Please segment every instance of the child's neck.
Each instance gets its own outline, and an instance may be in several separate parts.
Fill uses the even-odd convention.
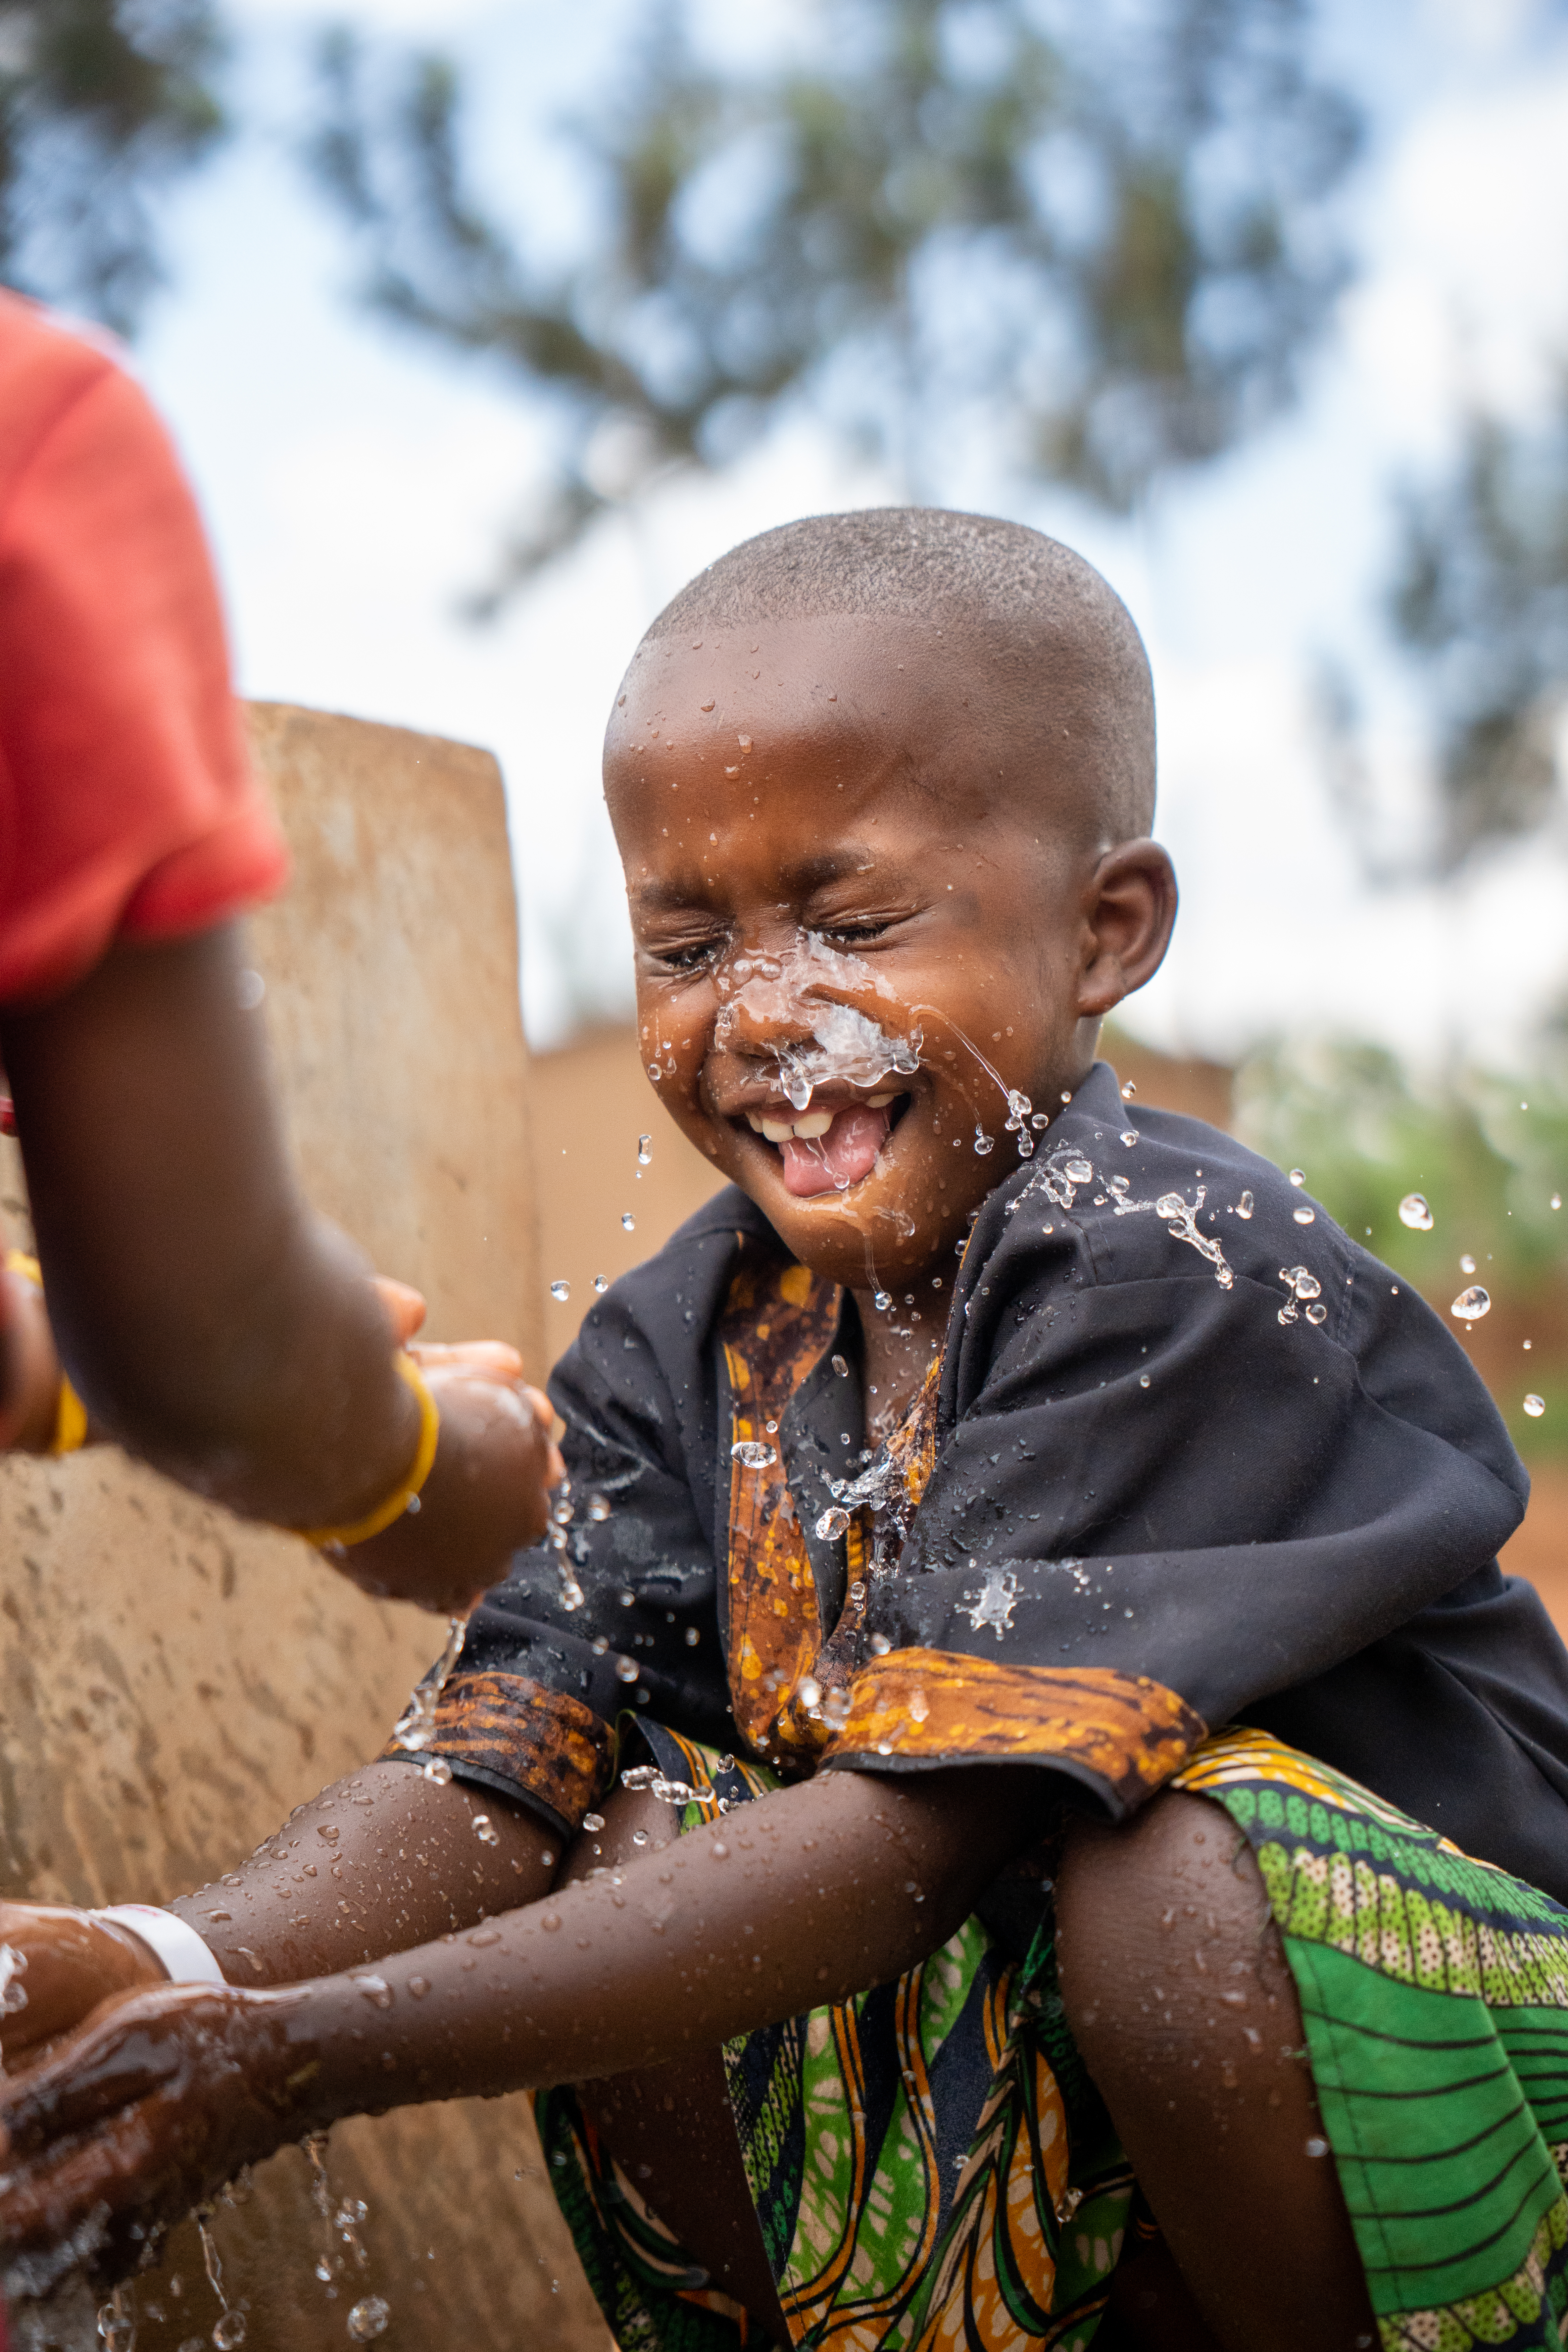
[[[911,1309],[901,1292],[894,1295],[892,1305],[879,1311],[873,1292],[858,1290],[853,1294],[860,1315],[866,1383],[866,1433],[868,1443],[878,1444],[894,1428],[919,1390],[931,1360],[939,1349],[946,1322],[946,1300],[941,1294],[931,1294],[938,1302],[934,1311],[917,1305]]]

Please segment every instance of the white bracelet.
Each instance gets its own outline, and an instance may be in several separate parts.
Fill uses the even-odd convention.
[[[226,1980],[214,1953],[197,1931],[172,1911],[136,1902],[92,1911],[89,1916],[128,1929],[152,1949],[173,1982],[224,1985]]]

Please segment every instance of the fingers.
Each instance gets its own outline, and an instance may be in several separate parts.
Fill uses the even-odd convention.
[[[412,1346],[408,1351],[426,1374],[447,1370],[466,1376],[510,1386],[521,1383],[523,1369],[521,1354],[506,1343],[489,1339],[459,1343],[424,1343]]]
[[[412,1286],[389,1277],[376,1276],[373,1280],[392,1324],[395,1338],[398,1344],[405,1344],[423,1326],[426,1313],[426,1304],[422,1295]]]

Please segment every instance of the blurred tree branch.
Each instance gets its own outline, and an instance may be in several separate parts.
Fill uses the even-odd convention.
[[[1485,845],[1539,831],[1551,811],[1558,784],[1554,739],[1568,699],[1568,384],[1563,383],[1552,417],[1534,431],[1509,426],[1484,414],[1472,416],[1449,478],[1404,493],[1400,550],[1388,606],[1398,642],[1425,673],[1437,729],[1438,869],[1458,872]]]
[[[679,5],[650,13],[619,83],[570,134],[595,202],[595,229],[576,262],[550,270],[480,205],[464,165],[463,90],[453,67],[432,56],[374,60],[347,31],[328,36],[320,53],[322,118],[310,147],[314,170],[364,247],[371,304],[437,342],[496,358],[529,388],[554,395],[559,462],[480,606],[490,608],[602,510],[671,466],[720,464],[798,401],[895,466],[912,497],[940,497],[969,436],[978,435],[1017,478],[1058,480],[1123,511],[1163,472],[1216,457],[1281,410],[1346,274],[1328,205],[1358,147],[1359,121],[1348,97],[1313,76],[1306,0],[1110,0],[1094,12],[1017,0],[816,0],[809,70],[786,63],[721,74],[694,53]]]
[[[224,123],[211,81],[221,49],[209,0],[0,0],[0,275],[7,283],[83,310],[126,332],[161,274],[148,195],[153,189],[204,155]]]

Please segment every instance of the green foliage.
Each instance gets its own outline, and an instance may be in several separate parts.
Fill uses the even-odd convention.
[[[149,198],[153,190],[205,154],[223,125],[212,82],[220,47],[209,0],[0,0],[0,277],[12,285],[86,311],[123,332],[131,329],[160,271]]]
[[[1568,1192],[1568,1093],[1546,1077],[1522,1083],[1493,1074],[1466,1072],[1444,1091],[1418,1089],[1394,1055],[1373,1044],[1335,1041],[1269,1045],[1244,1064],[1237,1081],[1237,1125],[1247,1140],[1279,1164],[1305,1170],[1309,1189],[1350,1233],[1422,1289],[1441,1290],[1467,1250],[1498,1284],[1521,1290],[1554,1273],[1568,1274],[1568,1209],[1552,1210],[1551,1201]],[[1411,1229],[1398,1216],[1400,1200],[1418,1192],[1435,1218],[1431,1232]]]
[[[549,270],[469,193],[462,162],[461,86],[449,65],[418,57],[386,70],[341,31],[321,50],[323,118],[311,150],[318,174],[364,243],[371,302],[426,337],[497,359],[531,388],[553,392],[562,425],[559,465],[541,509],[510,551],[500,590],[576,537],[591,516],[669,465],[720,463],[796,400],[892,461],[913,496],[939,497],[976,436],[1019,480],[1055,478],[1123,509],[1163,471],[1215,457],[1281,408],[1344,276],[1325,209],[1357,146],[1354,110],[1310,71],[1307,0],[1110,0],[1093,11],[1010,0],[802,0],[811,59],[721,73],[693,52],[679,6],[652,11],[621,79],[569,134],[593,194],[595,230],[575,264]]]
[[[1304,1170],[1308,1187],[1343,1227],[1444,1312],[1471,1279],[1488,1288],[1493,1313],[1474,1330],[1472,1351],[1527,1462],[1568,1455],[1568,1206],[1551,1206],[1568,1200],[1568,1091],[1557,1075],[1539,1073],[1527,1082],[1469,1070],[1443,1090],[1417,1088],[1394,1056],[1374,1045],[1338,1041],[1273,1045],[1251,1057],[1237,1076],[1237,1125],[1245,1139],[1281,1166]],[[1409,1228],[1398,1216],[1400,1200],[1415,1192],[1425,1197],[1435,1221],[1430,1231]],[[1527,1416],[1522,1400],[1529,1391],[1545,1397],[1545,1413]],[[1477,1262],[1473,1277],[1459,1266],[1464,1252]]]

